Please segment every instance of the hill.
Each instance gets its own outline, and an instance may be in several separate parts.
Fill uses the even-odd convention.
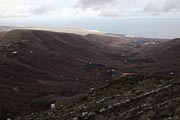
[[[168,94],[169,89],[169,87],[165,89],[168,85],[172,85],[170,81],[174,78],[179,85],[177,77],[179,69],[179,56],[178,51],[179,47],[179,39],[172,40],[144,38],[134,38],[122,36],[111,36],[96,34],[80,35],[69,33],[52,32],[48,31],[21,29],[15,29],[17,30],[5,31],[0,35],[0,104],[0,114],[4,120],[9,117],[14,118],[18,116],[24,116],[32,113],[39,112],[36,115],[28,116],[28,119],[40,119],[39,115],[44,119],[54,117],[65,119],[71,119],[76,116],[81,119],[81,114],[86,111],[82,111],[73,113],[73,116],[69,115],[78,105],[80,106],[87,103],[93,108],[88,108],[87,112],[92,111],[96,111],[98,114],[96,107],[103,109],[104,112],[105,106],[110,105],[110,103],[115,104],[119,101],[124,102],[126,96],[130,91],[142,89],[139,93],[132,93],[129,97],[134,101],[132,105],[136,109],[139,105],[135,99],[140,95],[145,95],[148,91],[152,92],[152,99],[157,99],[167,93],[167,99],[163,100],[157,100],[154,107],[158,106],[161,102],[173,101],[180,96],[173,97]],[[90,105],[89,102],[95,103],[99,99],[106,99],[107,96],[113,99],[107,99],[108,103],[98,104],[101,107]],[[52,103],[58,105],[58,111],[49,111],[41,112],[49,109]],[[150,78],[136,79],[136,75],[139,76],[150,73]],[[115,113],[119,110],[119,108],[112,111],[110,109],[110,117],[113,117]],[[156,96],[153,91],[158,91],[162,89],[164,91]],[[117,99],[113,97],[119,92],[123,95]],[[128,111],[132,108],[131,104],[127,103],[128,108],[123,110]],[[149,98],[144,97],[140,105],[143,106],[144,102]],[[157,83],[154,81],[159,80],[159,77],[153,75],[156,74],[163,80]],[[122,79],[122,77],[127,75],[131,77],[127,79],[127,84],[126,79]],[[174,112],[171,114],[176,115],[176,107],[173,107]],[[178,90],[180,89],[173,84],[173,89]],[[173,96],[178,91],[172,91]],[[98,91],[93,92],[95,87]],[[51,113],[53,115],[42,115]],[[89,88],[92,93],[89,94]],[[154,118],[158,118],[157,114]],[[116,86],[121,86],[120,88]]]
[[[12,30],[2,34],[0,38],[0,92],[1,96],[0,101],[1,103],[0,108],[1,112],[1,116],[15,116],[21,114],[27,114],[32,112],[30,111],[37,111],[47,109],[51,103],[53,103],[58,99],[67,98],[71,96],[76,95],[85,91],[89,89],[89,87],[96,85],[101,84],[107,79],[112,79],[112,73],[107,73],[107,70],[115,69],[115,65],[116,67],[119,62],[118,61],[114,62],[105,55],[99,46],[95,46],[96,42],[92,41],[86,39],[86,36],[82,36],[74,34],[43,31],[33,30]],[[107,49],[108,44],[105,44],[105,45]],[[123,41],[118,39],[117,41]]]
[[[167,74],[168,73],[173,72],[175,74],[179,74],[180,60],[179,50],[180,46],[180,39],[176,38],[178,39],[175,39],[159,44],[152,45],[152,46],[141,49],[136,57],[138,58],[145,59],[151,59],[152,61],[153,62],[140,65],[139,67],[143,68],[144,67],[146,69],[150,68],[151,70],[152,71],[163,72]]]

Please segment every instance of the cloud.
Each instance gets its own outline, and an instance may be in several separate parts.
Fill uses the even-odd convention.
[[[77,4],[76,2],[75,8],[79,8],[80,10],[91,14],[91,15],[93,14],[97,16],[106,17],[117,17],[121,15],[120,13],[120,9],[118,7],[120,1],[123,1],[121,0],[78,0]]]
[[[19,15],[17,12],[17,8],[18,4],[22,1],[20,0],[0,0],[0,18],[9,17],[13,16],[14,17]]]
[[[109,10],[108,9],[100,11],[100,13],[98,15],[102,17],[119,17],[124,15],[119,11],[121,10],[115,9]]]
[[[114,6],[114,5],[118,4],[119,0],[78,0],[78,4],[77,2],[76,7],[79,7],[83,9],[97,9],[95,10],[101,9],[105,7],[105,8]]]
[[[28,17],[34,15],[40,15],[47,14],[53,11],[54,9],[54,8],[47,4],[43,4],[35,2],[32,2],[24,0],[0,0],[0,18],[7,18],[12,17],[10,18],[19,17]],[[28,2],[30,3],[27,3]]]
[[[40,15],[49,13],[55,10],[53,9],[55,8],[45,5],[41,5],[37,6],[33,6],[27,7],[28,9],[27,8],[26,13],[29,13],[35,15]]]
[[[136,16],[166,16],[170,15],[172,16],[176,16],[180,14],[180,0],[132,0],[134,1],[130,0],[78,0],[77,4],[76,2],[76,7],[81,9],[82,11],[86,12],[89,10],[94,11],[94,14],[98,15],[96,16],[107,17],[114,17],[129,16],[127,17]]]
[[[78,0],[78,1],[75,6],[77,9],[81,9],[84,13],[85,12],[91,11],[92,14],[94,11],[94,15],[102,17],[117,17],[134,16],[135,14],[139,14],[142,9],[140,9],[140,6],[142,6],[142,4],[139,5],[140,2],[144,4],[144,0],[112,0]]]
[[[152,2],[144,7],[144,9],[143,9],[145,13],[149,13],[155,15],[169,15],[167,14],[175,15],[179,15],[180,11],[180,5],[179,7],[180,1],[178,0],[163,0],[159,1],[155,0],[156,1]]]
[[[41,17],[42,16],[57,16],[74,17],[72,16],[89,17],[125,17],[158,16],[179,16],[180,14],[180,0],[37,0],[0,0],[0,18],[13,17],[32,17],[36,15]]]

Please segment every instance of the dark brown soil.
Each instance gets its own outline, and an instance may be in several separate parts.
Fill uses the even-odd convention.
[[[180,43],[178,39],[168,41],[160,39],[136,38],[106,36],[100,35],[90,35],[82,36],[74,34],[32,30],[14,30],[7,32],[3,32],[0,36],[0,111],[0,115],[4,120],[8,117],[15,118],[13,117],[27,115],[36,112],[40,112],[49,109],[51,103],[59,103],[60,100],[78,102],[80,97],[86,100],[87,93],[90,88],[98,87],[105,85],[110,81],[121,78],[121,76],[127,75],[152,73],[152,74],[156,73],[164,76],[178,76],[180,68],[180,62],[179,47]],[[132,84],[128,82],[127,86],[122,89],[126,89],[124,93],[133,89],[131,85],[139,84],[139,81],[134,81]],[[127,111],[133,107],[137,107],[137,103],[135,99],[132,104],[127,103],[125,111]],[[169,96],[165,101],[170,101],[177,98]],[[110,116],[116,113],[114,110],[108,110]],[[115,95],[116,90],[107,92]],[[100,97],[106,93],[102,92],[102,94],[95,97]],[[131,94],[135,97],[131,98],[134,99],[139,95]],[[117,83],[121,86],[126,86],[126,84],[121,84]],[[149,96],[142,100],[142,104]],[[106,107],[109,103],[101,105]],[[159,98],[153,94],[152,96],[158,99]],[[161,100],[156,104],[158,105],[162,102]],[[138,112],[130,113],[135,115]],[[145,106],[144,110],[149,109]],[[156,90],[155,88],[147,90]],[[137,86],[138,90],[141,86]],[[166,94],[165,91],[162,95]]]

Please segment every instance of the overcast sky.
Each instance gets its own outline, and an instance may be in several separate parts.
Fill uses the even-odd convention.
[[[180,27],[179,29],[180,21],[180,0],[0,0],[0,25],[5,25],[28,26],[42,26],[65,27],[79,27],[107,32],[122,33],[133,35],[141,36],[154,37],[180,37]]]

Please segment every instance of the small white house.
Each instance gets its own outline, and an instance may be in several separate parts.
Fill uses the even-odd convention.
[[[13,51],[13,54],[17,54],[18,52],[17,51]]]
[[[51,108],[54,109],[55,109],[55,104],[51,104]]]
[[[115,69],[112,69],[112,72],[115,72]]]
[[[174,75],[174,73],[172,72],[170,72],[170,75]]]
[[[83,112],[82,114],[82,118],[83,117],[87,116],[88,112]]]
[[[91,91],[91,92],[95,90],[94,88],[90,88],[89,91]]]
[[[5,47],[10,47],[9,43],[8,45],[5,45]]]

